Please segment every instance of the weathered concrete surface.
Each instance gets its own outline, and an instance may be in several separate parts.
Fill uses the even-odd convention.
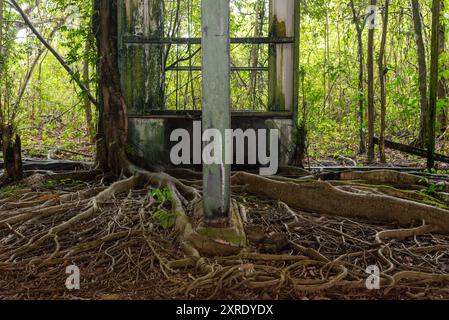
[[[163,47],[146,44],[139,45],[125,44],[121,41],[123,37],[136,36],[147,38],[160,37],[164,37],[164,29],[163,0],[118,0],[119,30],[119,55],[121,79],[124,94],[128,109],[128,113],[132,115],[143,115],[152,110],[160,110],[164,108],[163,88],[164,84],[164,54]]]
[[[173,167],[170,158],[170,151],[178,142],[170,142],[170,134],[177,129],[186,129],[191,137],[194,137],[193,126],[193,121],[201,121],[201,112],[195,112],[188,115],[173,117],[130,118],[129,123],[129,143],[128,152],[135,162],[145,167],[154,166]],[[248,129],[278,129],[280,133],[279,150],[279,165],[288,165],[291,161],[295,145],[292,139],[292,133],[294,130],[294,122],[288,114],[283,117],[279,116],[266,117],[261,113],[257,113],[253,116],[243,115],[237,112],[232,114],[232,123],[231,127],[233,130],[240,129],[244,131]],[[244,170],[248,169],[259,170],[260,165],[250,165],[246,156],[244,165],[233,165],[232,170]],[[186,165],[181,167],[192,168],[201,170],[201,165],[195,165],[194,154],[193,141],[191,141],[191,165]],[[269,140],[267,137],[267,150],[270,150]],[[247,144],[245,154],[248,155]]]
[[[243,222],[237,205],[234,203],[230,209],[230,223],[228,228],[216,228],[210,227],[203,223],[203,221],[196,227],[187,240],[203,255],[208,256],[226,256],[235,255],[241,252],[247,245],[247,241]],[[195,217],[201,219],[204,215],[204,207],[201,205],[196,208]]]
[[[216,129],[224,139],[226,130],[231,128],[230,74],[230,32],[229,28],[230,12],[230,0],[202,0],[202,65],[203,87],[202,93],[203,107],[203,130]],[[211,226],[225,226],[229,223],[230,200],[230,184],[231,166],[223,163],[212,163],[203,165],[203,181],[204,191],[203,196],[205,220]],[[225,144],[222,139],[221,143],[222,154],[225,154]]]
[[[273,118],[265,121],[265,125],[268,130],[273,129],[279,130],[279,165],[288,165],[291,163],[294,153],[296,145],[294,139],[294,135],[296,131],[296,127],[291,119],[280,119]],[[271,147],[268,144],[267,148]]]
[[[269,67],[269,109],[273,111],[293,111],[295,99],[294,100],[295,84],[294,78],[295,68],[295,44],[275,44],[270,46]],[[295,0],[270,0],[270,37],[295,37],[295,5],[297,5]]]
[[[153,119],[149,121],[145,119],[138,119],[134,118],[129,120],[129,133],[127,153],[134,160],[140,164],[145,164],[153,166],[162,165],[164,161],[169,161],[170,151],[168,148],[167,141],[169,141],[170,136],[167,137],[166,132],[166,122],[161,119]]]

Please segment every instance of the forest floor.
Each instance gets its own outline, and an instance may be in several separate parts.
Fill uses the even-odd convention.
[[[247,221],[245,225],[249,243],[244,253],[232,258],[218,257],[205,259],[213,270],[206,274],[196,266],[188,262],[173,226],[164,224],[162,217],[171,210],[164,190],[145,187],[117,193],[109,200],[96,204],[99,208],[98,214],[79,217],[90,206],[91,197],[105,190],[110,185],[100,175],[87,182],[68,179],[60,181],[46,180],[28,180],[26,184],[2,189],[0,199],[0,299],[99,299],[105,300],[128,299],[391,299],[449,299],[449,236],[430,233],[416,234],[402,239],[396,238],[379,240],[379,233],[420,226],[381,223],[375,220],[343,218],[291,209],[283,203],[259,198],[242,190],[234,190],[233,197],[243,210]],[[79,266],[81,274],[81,290],[69,291],[66,287],[66,267],[72,265]],[[382,272],[382,285],[380,290],[368,290],[366,267],[377,265]],[[432,198],[436,207],[447,208],[446,202]],[[395,277],[404,273],[415,275],[432,275],[428,277]],[[441,176],[437,179],[449,181],[449,176]],[[366,187],[357,191],[366,193]],[[373,185],[373,192],[379,192]]]

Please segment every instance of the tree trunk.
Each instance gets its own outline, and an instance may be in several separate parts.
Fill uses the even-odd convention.
[[[90,101],[87,95],[84,99],[84,104],[85,118],[89,136],[91,143],[95,143],[95,127],[93,121],[92,110],[92,106]],[[85,47],[85,51],[86,57],[83,62],[83,81],[86,87],[90,92],[90,80],[89,65],[89,61],[87,57],[90,50],[91,50],[89,41],[88,39]]]
[[[2,79],[3,73],[3,67],[4,63],[3,61],[4,57],[3,42],[3,16],[4,0],[0,0],[0,79]],[[0,108],[1,110],[2,97],[2,93],[0,89]]]
[[[331,103],[332,99],[331,94],[331,87],[332,85],[330,77],[330,37],[329,14],[329,4],[330,3],[326,2],[325,21],[325,32],[324,36],[325,40],[324,57],[325,64],[324,71],[324,86],[323,84],[324,92],[324,101],[323,106],[325,111],[327,110],[327,106],[331,107]]]
[[[430,87],[429,109],[430,109],[427,128],[428,132],[426,143],[428,154],[428,170],[434,168],[435,160],[435,136],[437,99],[438,87],[439,63],[439,32],[440,24],[441,4],[441,0],[433,0],[432,5],[432,29],[431,52],[431,59],[430,82],[429,89]]]
[[[35,69],[42,57],[46,49],[43,45],[38,51],[31,65],[28,69],[25,76],[24,80],[21,84],[15,102],[16,105],[19,106],[25,94]],[[47,38],[47,42],[48,40],[49,44],[57,32],[65,23],[67,19],[67,16],[64,16],[56,25],[51,32]]]
[[[448,110],[446,106],[441,110],[439,110],[439,117],[438,115],[440,134],[444,134],[448,126]],[[445,37],[446,27],[444,22],[440,22],[439,33],[439,55],[441,56],[446,50],[446,35]],[[445,79],[441,78],[438,85],[438,100],[444,100],[447,102],[448,93],[447,95],[447,83]],[[444,12],[444,0],[441,0],[441,11]]]
[[[21,181],[23,178],[23,173],[21,151],[21,143],[19,135],[14,136],[13,130],[12,126],[7,125],[2,128],[2,148],[4,159],[4,174],[2,182],[11,183],[15,183]]]
[[[99,54],[100,60],[98,67],[99,95],[100,99],[99,108],[99,121],[97,141],[97,160],[99,167],[106,171],[110,170],[116,174],[120,174],[124,168],[126,159],[125,153],[125,149],[128,127],[126,107],[121,88],[120,82],[118,60],[117,35],[118,30],[117,23],[117,0],[94,0],[94,9],[96,13],[93,19],[94,31],[97,42],[97,49]]]
[[[387,101],[386,92],[386,79],[387,73],[386,66],[384,61],[385,57],[385,52],[387,37],[388,30],[389,8],[389,0],[385,0],[384,16],[383,23],[383,30],[379,58],[378,62],[379,70],[379,76],[381,91],[381,128],[379,145],[380,159],[381,163],[386,163],[385,146],[386,115],[386,107]]]
[[[358,99],[359,131],[359,153],[363,155],[366,151],[365,137],[364,128],[364,64],[363,41],[363,31],[360,25],[360,23],[354,4],[353,0],[351,0],[350,3],[353,15],[353,21],[355,25],[357,34],[358,48],[359,75],[358,90]]]
[[[2,62],[3,56],[3,10],[4,4],[3,0],[0,0],[0,80],[1,78],[2,74],[3,60]]]
[[[429,113],[428,99],[427,84],[427,69],[425,48],[424,44],[422,26],[422,22],[420,9],[419,0],[411,0],[413,19],[415,34],[417,51],[418,61],[419,84],[420,100],[421,115],[420,116],[420,129],[418,138],[415,144],[419,147],[422,147],[426,140],[427,132],[427,128]]]
[[[374,29],[375,25],[370,25],[368,35],[368,56],[367,60],[368,82],[368,162],[370,163],[374,162],[375,158],[375,146],[374,141],[375,131],[375,103],[374,80]],[[377,0],[371,0],[370,3],[371,6],[377,6]],[[375,14],[374,12],[371,14]]]

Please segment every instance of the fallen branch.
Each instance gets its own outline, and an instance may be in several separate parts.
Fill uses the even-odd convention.
[[[398,143],[387,140],[385,140],[385,147],[412,155],[424,158],[428,157],[427,151],[426,150],[411,146]],[[445,163],[449,163],[449,157],[441,154],[435,154],[435,160],[441,162]],[[374,138],[374,142],[375,144],[379,144],[379,140],[378,138]]]

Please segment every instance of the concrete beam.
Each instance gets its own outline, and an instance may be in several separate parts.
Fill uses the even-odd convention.
[[[202,121],[203,125],[203,132],[209,129],[216,129],[222,138],[221,145],[221,163],[204,164],[203,168],[204,200],[204,212],[206,224],[211,227],[225,227],[229,225],[230,219],[230,185],[231,165],[225,165],[225,130],[231,128],[230,74],[230,36],[229,32],[230,0],[202,0],[202,41],[203,107]]]

